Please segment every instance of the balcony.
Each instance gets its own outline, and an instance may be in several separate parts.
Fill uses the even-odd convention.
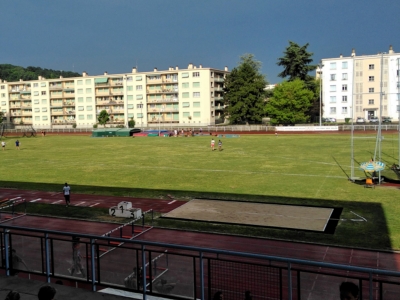
[[[224,78],[222,77],[215,77],[214,80],[216,82],[224,82]]]
[[[65,102],[64,101],[63,106],[75,106],[75,102]]]
[[[50,98],[54,99],[55,98],[63,98],[63,94],[61,93],[54,94],[56,93],[50,93]]]
[[[224,106],[222,105],[217,105],[216,107],[215,105],[215,110],[223,110],[224,108]]]
[[[20,115],[25,116],[32,116],[32,110],[22,110],[22,114]]]
[[[62,85],[60,84],[56,84],[58,85],[50,85],[49,88],[51,90],[61,90],[62,89]]]
[[[213,98],[215,99],[213,100],[218,101],[223,101],[224,98],[221,96],[217,96]]]
[[[223,87],[216,87],[215,86],[214,91],[219,91],[223,92]]]
[[[52,110],[51,113],[51,115],[62,115],[66,114],[66,111],[60,110]]]
[[[162,113],[160,114],[167,112],[179,112],[179,108],[148,108],[148,112],[158,113]]]

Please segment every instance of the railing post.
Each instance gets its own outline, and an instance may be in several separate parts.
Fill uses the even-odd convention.
[[[372,274],[373,273],[369,272],[369,299],[372,300],[373,300],[373,283]]]
[[[92,291],[95,292],[96,290],[96,286],[95,269],[95,246],[94,239],[90,239],[91,251],[91,273],[92,287]]]
[[[146,290],[147,286],[146,279],[146,262],[145,247],[143,244],[141,248],[142,252],[142,286],[143,296],[143,300],[145,300],[147,299]],[[140,269],[139,271],[139,277],[140,275]]]
[[[45,253],[46,271],[46,279],[49,284],[50,282],[50,257],[49,252],[48,237],[48,233],[45,233]]]
[[[9,261],[10,255],[9,256],[11,249],[9,249],[8,240],[8,238],[9,234],[7,229],[4,229],[4,240],[5,258],[6,276],[10,276],[10,263]]]
[[[203,258],[203,254],[201,251],[199,254],[200,272],[200,285],[201,291],[200,289],[201,295],[201,300],[204,300],[205,295],[204,294],[205,287],[204,284],[204,271]]]
[[[291,264],[289,261],[288,265],[288,269],[287,267],[288,273],[288,299],[290,300],[294,299],[292,297],[292,279],[291,268]]]

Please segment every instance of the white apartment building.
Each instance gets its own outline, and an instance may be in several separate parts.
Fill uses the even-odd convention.
[[[354,48],[350,57],[343,57],[322,59],[320,67],[317,70],[317,78],[322,77],[322,92],[323,114],[323,118],[336,118],[338,122],[343,122],[347,118],[355,120],[360,116],[368,120],[372,117],[386,116],[391,118],[395,121],[399,120],[400,81],[399,77],[400,53],[395,53],[391,45],[387,53],[379,53],[375,55],[368,55],[356,56]]]
[[[38,80],[13,82],[0,81],[0,109],[5,114],[7,121],[17,125],[22,124],[31,125],[36,128],[61,128],[70,127],[76,124],[76,128],[88,128],[97,123],[97,117],[101,110],[106,110],[110,116],[109,124],[113,126],[120,125],[127,125],[129,120],[134,119],[137,127],[149,127],[159,124],[201,126],[213,125],[223,121],[221,117],[223,108],[223,89],[224,79],[228,71],[227,67],[223,70],[202,67],[189,64],[187,69],[171,68],[165,71],[139,72],[134,67],[131,73],[119,74],[108,74],[107,72],[100,76],[90,76],[84,71],[82,77],[50,79],[39,77]]]

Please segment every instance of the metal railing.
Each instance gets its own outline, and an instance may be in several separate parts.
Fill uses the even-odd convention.
[[[1,266],[8,276],[21,272],[45,276],[47,283],[52,278],[59,278],[90,284],[94,292],[98,286],[111,287],[143,294],[143,300],[148,295],[164,296],[176,299],[209,299],[217,291],[223,291],[226,299],[243,299],[244,290],[251,290],[254,299],[308,299],[311,290],[322,299],[337,299],[339,282],[351,279],[359,284],[361,293],[359,299],[397,299],[400,292],[400,272],[307,260],[208,248],[179,245],[141,240],[124,238],[122,230],[117,237],[113,237],[38,229],[8,225],[4,223],[0,224],[1,234]],[[385,290],[390,290],[389,296],[384,298]]]

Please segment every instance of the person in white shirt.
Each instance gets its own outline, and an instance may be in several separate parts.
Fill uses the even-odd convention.
[[[63,192],[67,208],[69,206],[70,202],[70,190],[71,190],[68,184],[66,182],[65,185],[63,188]]]
[[[6,143],[3,141],[1,142],[2,150],[5,150]]]

